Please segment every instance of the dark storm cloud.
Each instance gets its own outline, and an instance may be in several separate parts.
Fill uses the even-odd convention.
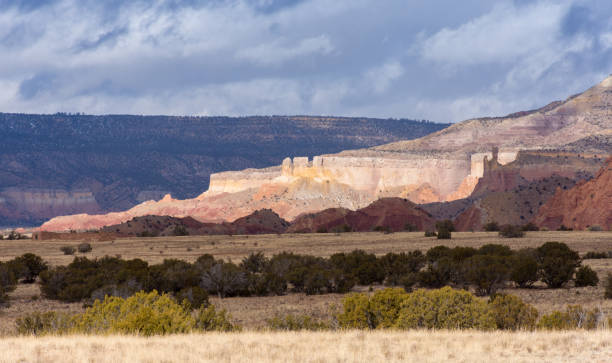
[[[0,111],[166,114],[323,114],[426,118],[438,121],[458,121],[473,116],[496,115],[536,107],[581,91],[606,76],[612,70],[612,3],[606,0],[584,1],[463,0],[459,3],[453,0],[420,1],[324,0],[234,0],[98,1],[90,0],[14,1],[0,0],[0,105]]]

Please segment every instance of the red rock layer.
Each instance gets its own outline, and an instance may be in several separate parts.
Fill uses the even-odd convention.
[[[382,198],[364,208],[354,211],[338,208],[328,209],[318,213],[313,213],[300,216],[294,220],[288,231],[297,232],[338,231],[346,230],[357,231],[372,231],[378,227],[385,230],[396,231],[401,231],[410,227],[419,230],[432,229],[435,223],[434,218],[415,204],[405,199],[399,198]]]
[[[591,226],[599,226],[606,230],[612,230],[612,158],[609,158],[606,164],[592,180],[581,183],[570,189],[566,190],[558,189],[553,197],[540,208],[538,215],[534,218],[533,222],[541,227],[546,227],[550,229],[556,229],[563,225],[570,228],[582,230]]]

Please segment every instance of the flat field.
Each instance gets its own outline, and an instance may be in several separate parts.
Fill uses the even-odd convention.
[[[199,236],[119,239],[112,242],[91,242],[94,251],[79,256],[97,257],[121,255],[125,259],[140,258],[152,263],[162,262],[166,258],[180,258],[191,262],[201,255],[209,252],[217,258],[230,259],[236,263],[251,252],[262,252],[269,256],[284,251],[321,256],[360,249],[380,255],[390,252],[411,251],[417,249],[424,251],[436,245],[479,247],[488,243],[506,244],[515,249],[526,247],[536,247],[548,241],[557,241],[566,243],[581,254],[591,251],[605,252],[612,251],[612,232],[552,232],[528,232],[524,238],[516,239],[500,238],[496,232],[475,232],[453,233],[452,240],[440,240],[423,237],[423,232],[386,234],[380,233],[305,234],[245,236]],[[343,295],[337,294],[313,295],[289,294],[284,296],[219,298],[211,297],[211,302],[229,311],[235,322],[247,329],[254,329],[266,326],[266,320],[278,314],[307,314],[316,318],[327,319],[332,316],[333,307],[340,305]],[[606,314],[612,314],[612,300],[603,299],[604,290],[602,286],[575,288],[570,285],[565,289],[545,289],[539,286],[529,289],[507,288],[504,292],[518,295],[525,301],[533,305],[542,313],[563,309],[568,304],[580,304],[588,308],[600,307]],[[25,285],[21,283],[11,295],[11,307],[0,309],[0,334],[11,334],[14,330],[14,321],[19,316],[32,311],[56,311],[79,312],[83,310],[81,303],[69,304],[42,298],[37,284]],[[55,266],[69,264],[75,256],[66,256],[58,249],[62,246],[79,244],[73,241],[43,241],[22,240],[18,241],[0,241],[0,260],[8,260],[27,252],[36,253]],[[612,258],[583,261],[594,269],[602,280],[608,272],[612,272]],[[355,291],[368,291],[370,287],[357,287]],[[375,291],[383,286],[372,286]]]
[[[424,237],[423,232],[405,232],[386,234],[377,232],[346,233],[259,235],[163,237],[151,238],[130,238],[101,242],[90,242],[94,251],[83,255],[90,257],[114,256],[119,255],[125,259],[139,258],[152,263],[159,263],[168,258],[177,258],[192,262],[201,255],[207,253],[212,254],[215,258],[230,259],[237,263],[251,252],[262,252],[269,256],[283,251],[327,257],[338,252],[349,252],[356,249],[360,249],[380,255],[392,252],[412,251],[418,249],[424,251],[437,245],[478,247],[490,243],[506,244],[512,248],[536,247],[548,241],[556,241],[565,243],[582,254],[588,251],[612,251],[612,232],[545,232],[527,232],[525,238],[500,238],[497,232],[453,232],[451,241]],[[9,241],[0,241],[0,260],[8,260],[27,252],[31,252],[41,256],[54,265],[65,265],[71,262],[74,257],[64,255],[59,248],[67,245],[76,246],[79,242],[71,241],[45,241],[27,240]]]
[[[149,362],[362,362],[441,362],[445,361],[474,362],[609,362],[612,355],[612,331],[527,332],[425,331],[348,331],[326,332],[264,332],[216,333],[145,338],[132,336],[102,336],[24,337],[0,339],[0,362]]]

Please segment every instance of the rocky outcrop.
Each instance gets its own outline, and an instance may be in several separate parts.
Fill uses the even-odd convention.
[[[479,181],[473,193],[465,202],[470,203],[470,207],[463,210],[454,209],[460,213],[453,216],[447,214],[446,218],[455,218],[456,228],[460,231],[481,230],[485,223],[494,221],[500,224],[524,225],[536,216],[541,206],[551,198],[557,188],[568,189],[574,186],[577,181],[592,177],[602,164],[603,160],[593,156],[587,158],[570,155],[566,152],[555,153],[548,152],[537,152],[519,153],[516,161],[501,167],[492,160],[486,164],[484,175]],[[442,217],[437,210],[429,206],[424,207],[438,218]]]
[[[372,148],[346,151],[337,154],[316,156],[312,159],[302,158],[285,159],[280,167],[239,172],[220,173],[212,176],[210,190],[193,199],[169,202],[165,201],[144,203],[122,213],[99,216],[80,215],[56,218],[43,225],[42,229],[88,228],[110,222],[119,223],[138,215],[149,214],[189,215],[201,221],[233,220],[261,208],[270,208],[286,219],[291,219],[301,214],[331,208],[360,209],[380,198],[402,196],[419,203],[452,201],[470,196],[485,173],[485,162],[496,160],[490,176],[497,178],[485,188],[486,193],[507,193],[508,189],[522,183],[534,181],[556,174],[562,177],[575,176],[581,172],[569,159],[600,159],[605,138],[612,133],[612,76],[581,94],[534,111],[513,114],[506,117],[468,120],[416,140],[398,142]],[[558,155],[560,159],[547,165],[529,162],[532,156],[536,158],[547,152]],[[499,169],[503,165],[512,165],[515,169]],[[588,140],[599,140],[592,148]],[[493,156],[492,148],[498,148],[497,157]]]
[[[126,222],[105,227],[100,230],[101,233],[110,234],[126,237],[133,236],[173,236],[178,234],[197,235],[221,235],[244,234],[259,234],[284,233],[290,224],[272,211],[268,209],[256,211],[249,215],[238,219],[230,223],[226,222],[220,223],[202,223],[190,217],[176,218],[178,217],[149,215],[139,217],[135,217]]]
[[[571,189],[558,188],[552,198],[542,206],[533,221],[537,225],[551,229],[556,229],[562,226],[575,229],[582,230],[592,226],[598,226],[606,230],[612,230],[612,159],[611,157],[594,178],[580,183]]]
[[[310,232],[322,232],[371,231],[376,230],[393,231],[416,230],[422,231],[434,228],[435,221],[429,214],[410,201],[400,198],[382,198],[364,208],[355,211],[339,208],[326,209],[320,212],[301,215],[294,220],[287,232],[305,233]]]

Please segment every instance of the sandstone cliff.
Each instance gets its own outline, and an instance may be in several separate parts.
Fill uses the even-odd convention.
[[[591,226],[598,226],[606,230],[612,230],[612,158],[610,158],[605,165],[593,179],[586,181],[580,183],[573,188],[567,189],[558,188],[552,198],[540,208],[538,215],[534,219],[534,223],[552,229],[556,229],[563,225],[569,228],[577,229],[581,230]]]
[[[33,115],[0,113],[0,226],[37,225],[52,217],[78,213],[96,214],[126,210],[147,200],[160,200],[166,193],[182,199],[196,197],[209,186],[209,174],[221,171],[278,165],[286,155],[311,155],[336,152],[350,148],[368,147],[398,140],[416,138],[441,129],[449,125],[409,120],[302,116],[294,117],[275,116],[269,117],[189,117],[110,115],[94,116],[77,114]],[[255,173],[249,177],[249,186],[256,177]]]
[[[515,186],[525,180],[529,182],[554,175],[577,175],[581,172],[568,160],[584,158],[595,159],[611,151],[606,148],[612,135],[612,76],[581,94],[534,111],[513,114],[506,117],[469,120],[416,140],[398,142],[372,148],[347,151],[338,154],[317,156],[312,159],[304,158],[285,159],[281,166],[260,170],[221,173],[211,176],[210,190],[193,199],[180,201],[169,199],[141,204],[125,212],[98,216],[81,215],[56,218],[44,224],[41,228],[52,230],[71,228],[82,229],[117,223],[145,214],[189,215],[201,221],[232,220],[258,209],[270,208],[286,219],[292,219],[303,213],[338,207],[354,210],[361,208],[382,197],[403,197],[417,203],[452,201],[470,196],[484,172],[486,160],[494,159],[492,148],[498,148],[496,162],[501,166],[535,155],[550,153],[558,159],[549,166],[526,163],[514,174],[497,174],[504,190],[510,185]]]

